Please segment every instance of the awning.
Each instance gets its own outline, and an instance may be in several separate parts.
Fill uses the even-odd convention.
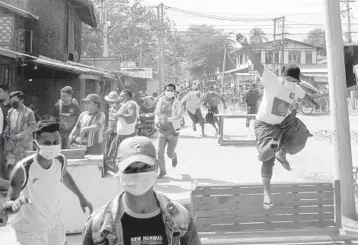
[[[39,18],[39,17],[30,13],[26,11],[11,5],[4,2],[0,1],[0,7],[5,8],[11,12],[20,16],[24,18],[35,20],[38,20]]]
[[[109,71],[107,71],[93,67],[78,63],[74,62],[63,62],[55,60],[46,57],[33,57],[35,58],[28,61],[33,62],[33,63],[49,67],[56,68],[68,71],[79,74],[92,74],[101,76],[112,79],[114,78],[114,75]]]
[[[92,2],[89,0],[71,0],[71,4],[76,8],[77,13],[79,16],[82,22],[94,28],[97,28],[97,23],[94,6]]]
[[[72,72],[78,74],[91,74],[100,76],[111,79],[115,79],[115,75],[111,73],[111,71],[94,67],[79,63],[75,62],[63,62],[45,57],[43,56],[37,57],[1,48],[0,49],[0,55],[16,59],[20,58],[25,60],[25,62],[30,62],[36,64],[67,71]]]

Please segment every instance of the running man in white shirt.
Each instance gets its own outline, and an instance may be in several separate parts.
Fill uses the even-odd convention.
[[[15,230],[17,238],[21,245],[62,245],[66,244],[66,238],[64,226],[61,220],[61,212],[59,192],[62,183],[78,197],[83,213],[87,207],[92,214],[93,209],[91,204],[80,191],[66,167],[67,162],[65,156],[61,155],[61,143],[60,128],[58,123],[39,122],[38,128],[35,132],[35,145],[37,149],[37,153],[25,158],[16,164],[10,180],[10,188],[8,194],[9,201],[5,202],[6,207],[13,207],[7,212],[14,212],[14,215],[10,218],[10,223]],[[17,200],[27,196],[31,202],[29,205],[21,206]]]
[[[287,153],[292,155],[301,151],[305,146],[308,137],[312,136],[304,125],[296,116],[296,110],[289,114],[289,107],[296,98],[305,99],[317,106],[319,106],[300,86],[300,68],[293,64],[288,65],[284,68],[282,78],[280,78],[263,66],[259,59],[248,44],[247,39],[238,33],[237,40],[245,49],[255,68],[262,78],[264,89],[261,105],[257,113],[255,124],[255,132],[257,139],[257,147],[259,155],[259,159],[262,163],[261,173],[264,191],[264,208],[269,209],[273,207],[271,199],[270,186],[273,168],[275,160],[279,161],[286,170],[291,170],[290,165],[286,158]]]
[[[199,123],[202,129],[202,136],[205,137],[205,127],[204,129],[205,124],[205,120],[203,116],[202,115],[201,108],[203,101],[199,86],[198,86],[193,89],[195,90],[190,92],[186,95],[185,95],[181,101],[182,106],[187,109],[189,115],[193,123],[193,130],[196,131],[196,124],[198,124]]]

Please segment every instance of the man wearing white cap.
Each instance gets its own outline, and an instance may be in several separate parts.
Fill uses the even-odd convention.
[[[201,245],[195,224],[188,210],[180,204],[171,200],[163,194],[154,190],[158,167],[158,163],[156,159],[156,149],[152,142],[146,137],[135,136],[124,140],[119,147],[117,160],[121,184],[123,188],[123,192],[113,199],[109,204],[95,212],[86,223],[83,236],[83,245],[106,244],[120,244],[129,245],[133,244],[154,245]]]

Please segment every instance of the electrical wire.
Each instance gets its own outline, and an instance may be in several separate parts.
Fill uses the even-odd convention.
[[[272,19],[270,18],[241,18],[225,17],[209,14],[198,12],[180,9],[179,8],[171,7],[164,5],[165,9],[189,15],[198,16],[204,18],[215,19],[220,20],[239,21],[245,22],[260,21],[272,21]]]

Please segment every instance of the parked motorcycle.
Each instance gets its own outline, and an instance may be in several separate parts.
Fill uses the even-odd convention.
[[[142,136],[149,137],[153,135],[157,130],[155,126],[155,117],[154,113],[149,113],[145,114],[141,114],[139,117],[139,119],[136,125],[136,133],[138,136]]]

